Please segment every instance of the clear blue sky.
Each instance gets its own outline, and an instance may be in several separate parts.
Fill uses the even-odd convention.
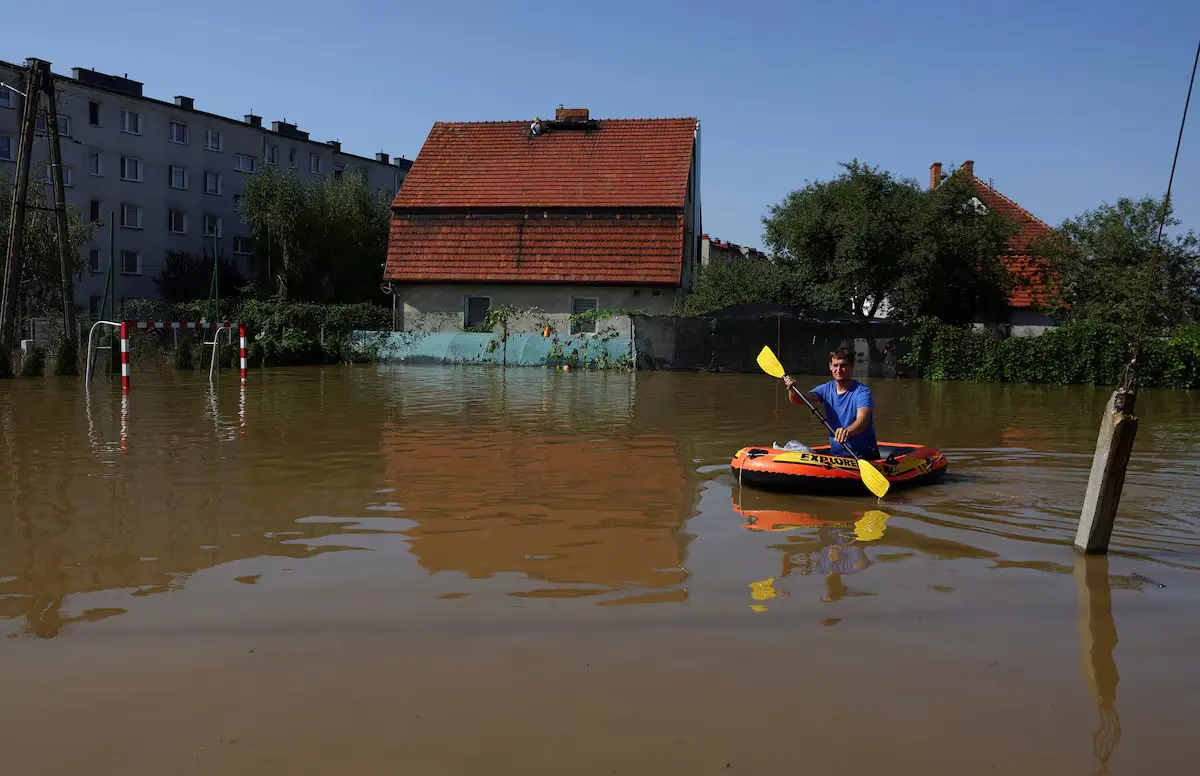
[[[319,140],[339,138],[347,151],[369,155],[380,150],[414,159],[435,120],[521,120],[551,114],[558,104],[589,108],[597,117],[698,117],[702,123],[702,190],[705,230],[723,239],[760,247],[765,209],[808,180],[836,176],[839,162],[853,157],[926,182],[931,161],[952,165],[973,158],[977,174],[1051,224],[1108,200],[1164,193],[1200,27],[1200,1],[1145,0],[1140,11],[1128,0],[870,3],[847,0],[820,3],[691,1],[519,2],[266,2],[215,0],[173,8],[170,3],[130,0],[111,7],[78,0],[55,0],[50,18],[40,4],[5,4],[3,59],[19,62],[32,55],[52,61],[56,73],[83,66],[142,80],[150,97],[193,96],[198,108],[236,117],[252,110],[267,121],[287,118]],[[1184,225],[1200,229],[1200,93],[1194,93],[1173,195]]]

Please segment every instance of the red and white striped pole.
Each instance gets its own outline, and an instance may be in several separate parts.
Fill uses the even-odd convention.
[[[128,331],[128,322],[122,321],[120,324],[120,353],[122,394],[127,395],[129,390],[130,382]]]
[[[244,324],[239,324],[239,334],[240,344],[239,348],[240,354],[240,382],[244,385],[246,381],[247,371],[247,357],[246,334],[246,328]]]

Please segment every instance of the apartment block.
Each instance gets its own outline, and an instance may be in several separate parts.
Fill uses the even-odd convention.
[[[145,96],[141,81],[74,67],[70,77],[54,74],[67,203],[77,209],[83,219],[102,223],[92,243],[84,247],[84,269],[76,284],[76,302],[85,312],[98,310],[110,258],[110,220],[117,294],[120,298],[160,298],[154,281],[170,251],[202,252],[216,250],[249,273],[254,247],[251,232],[238,215],[239,198],[247,177],[266,164],[294,170],[298,177],[335,177],[361,174],[375,191],[394,199],[413,161],[380,152],[371,157],[344,152],[338,140],[314,141],[294,123],[273,120],[267,129],[258,115],[246,114],[241,120],[200,110],[192,97],[177,94],[171,102]],[[23,97],[0,86],[0,177],[14,180]],[[48,143],[43,109],[35,136],[31,175],[42,165],[48,205],[52,200],[48,172]],[[24,91],[25,68],[0,60],[0,81]]]

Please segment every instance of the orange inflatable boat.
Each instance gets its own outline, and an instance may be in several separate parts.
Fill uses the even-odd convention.
[[[870,493],[862,482],[855,458],[829,455],[830,445],[811,447],[811,452],[791,451],[771,446],[751,446],[737,451],[731,462],[732,472],[741,484],[764,488],[819,493]],[[882,442],[878,444],[881,458],[871,461],[883,473],[893,489],[926,484],[940,480],[947,470],[949,460],[937,449],[923,445]]]

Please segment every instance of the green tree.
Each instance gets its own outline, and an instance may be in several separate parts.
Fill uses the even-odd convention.
[[[386,254],[391,200],[371,191],[368,183],[358,175],[347,173],[332,179],[297,179],[292,171],[268,164],[247,181],[241,201],[241,217],[250,226],[255,239],[255,265],[257,273],[282,297],[299,301],[337,303],[373,300],[379,296],[379,283]]]
[[[891,317],[904,320],[930,314],[948,321],[963,322],[1002,311],[1012,279],[999,257],[1016,226],[1001,215],[978,207],[973,186],[960,176],[950,176],[932,191],[923,191],[916,182],[856,161],[841,164],[845,171],[834,180],[813,182],[791,193],[764,216],[764,241],[794,274],[810,305],[836,311],[849,311],[865,319],[874,317],[886,302]]]
[[[45,165],[40,165],[35,169],[31,169],[26,198],[26,210],[23,240],[21,279],[17,304],[18,315],[58,317],[62,312],[62,280],[55,215],[50,208],[49,184],[45,184]],[[69,270],[76,279],[83,271],[82,247],[91,240],[99,223],[84,222],[75,207],[67,205]],[[7,250],[13,182],[5,176],[0,178],[0,266],[0,277],[8,261]]]
[[[734,305],[760,303],[802,306],[808,303],[799,282],[798,274],[793,268],[762,260],[737,258],[730,261],[713,261],[700,270],[694,286],[683,302],[684,315],[699,315]]]
[[[1163,199],[1147,196],[1140,199],[1121,198],[1114,204],[1106,203],[1064,222],[1054,234],[1036,243],[1034,251],[1045,260],[1041,276],[1052,292],[1043,306],[1047,313],[1075,321],[1099,320],[1135,328],[1147,299],[1146,325],[1154,330],[1200,320],[1200,240],[1192,230],[1168,235],[1182,224],[1168,209],[1157,269],[1151,278],[1153,248],[1163,214]]]

